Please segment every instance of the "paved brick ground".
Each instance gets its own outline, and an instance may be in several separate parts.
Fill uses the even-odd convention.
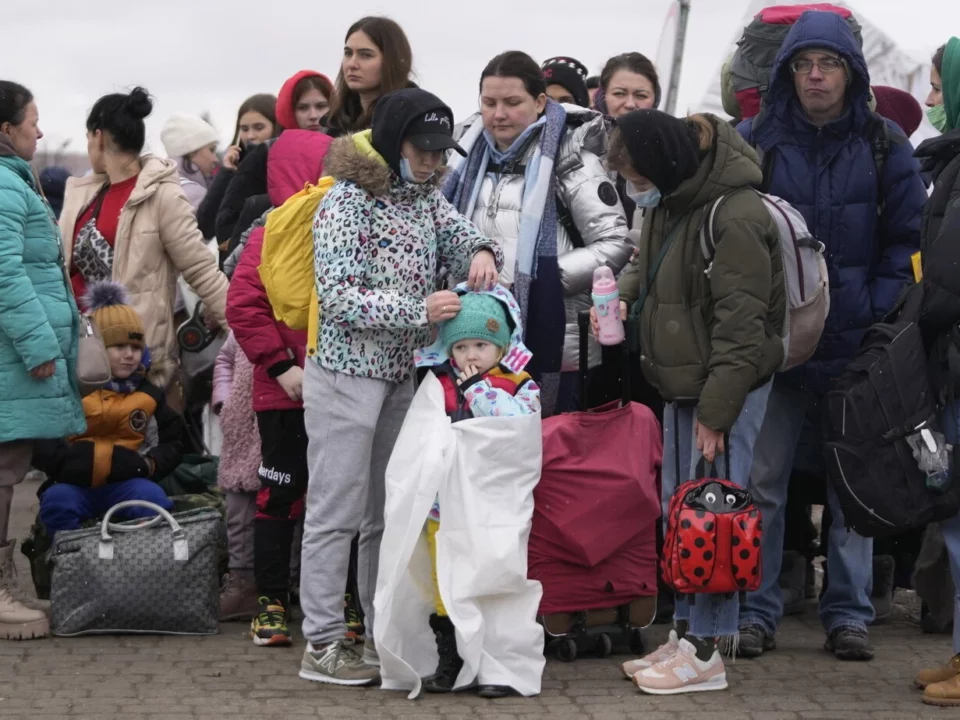
[[[250,717],[283,719],[301,717],[342,718],[482,718],[493,720],[588,718],[595,720],[833,720],[891,720],[959,717],[960,710],[924,707],[910,682],[917,668],[945,660],[950,650],[948,637],[922,635],[910,615],[916,604],[910,594],[902,594],[895,620],[871,632],[878,656],[872,663],[840,663],[822,650],[822,636],[813,605],[804,617],[787,619],[779,637],[779,649],[761,659],[728,665],[731,687],[727,692],[660,698],[641,695],[619,675],[617,664],[624,658],[582,659],[568,665],[552,659],[547,666],[541,697],[490,701],[467,695],[430,696],[411,702],[400,694],[368,689],[339,689],[302,681],[296,675],[303,644],[277,650],[256,648],[245,637],[243,624],[223,624],[220,635],[206,638],[146,637],[98,637],[0,643],[0,718],[43,720],[58,718],[148,718],[155,719]],[[13,534],[23,537],[36,511],[35,484],[17,488]],[[663,639],[666,629],[662,625],[647,632],[650,643]],[[29,583],[26,565],[21,565],[21,577]]]

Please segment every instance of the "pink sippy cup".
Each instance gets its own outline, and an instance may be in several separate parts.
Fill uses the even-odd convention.
[[[601,266],[595,270],[593,275],[592,298],[598,320],[599,328],[598,340],[603,345],[617,345],[624,341],[625,337],[624,328],[620,315],[620,301],[618,287],[612,271],[608,266]]]

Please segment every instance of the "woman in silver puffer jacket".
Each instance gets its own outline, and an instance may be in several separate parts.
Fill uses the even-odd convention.
[[[493,59],[482,74],[480,85],[481,112],[465,121],[457,130],[467,158],[451,158],[451,171],[444,185],[444,194],[489,237],[499,241],[506,257],[500,283],[510,287],[524,311],[525,341],[535,355],[530,367],[542,386],[545,412],[575,409],[579,362],[577,313],[589,309],[593,271],[604,264],[617,273],[629,262],[632,250],[625,214],[615,188],[601,160],[606,151],[607,126],[603,115],[577,106],[560,105],[546,98],[544,77],[536,63],[523,52],[507,52]],[[600,347],[590,338],[590,368],[601,364]]]

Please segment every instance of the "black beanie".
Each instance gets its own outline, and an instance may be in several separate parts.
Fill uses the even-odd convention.
[[[650,180],[665,198],[673,192],[686,180],[694,176],[700,166],[699,137],[696,129],[685,121],[656,109],[644,109],[630,112],[615,120],[631,159],[631,163],[636,172]]]
[[[400,176],[401,146],[411,125],[427,113],[434,112],[448,117],[451,130],[453,126],[453,112],[435,95],[419,88],[408,88],[384,95],[378,101],[374,110],[371,125],[372,133],[371,142],[393,171]]]
[[[555,57],[544,62],[541,68],[547,85],[553,84],[562,85],[573,97],[577,105],[584,107],[589,107],[589,93],[587,89],[586,82],[588,71],[584,65],[575,59],[567,57]]]

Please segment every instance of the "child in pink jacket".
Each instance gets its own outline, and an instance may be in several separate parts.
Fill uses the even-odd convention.
[[[252,403],[254,367],[240,348],[232,331],[215,361],[213,379],[212,409],[219,415],[223,438],[218,474],[218,484],[226,493],[226,513],[229,568],[220,597],[220,615],[222,621],[241,620],[249,621],[258,611],[257,592],[253,574],[254,560],[254,518],[256,511],[256,496],[261,484],[258,475],[261,453],[257,422]]]

